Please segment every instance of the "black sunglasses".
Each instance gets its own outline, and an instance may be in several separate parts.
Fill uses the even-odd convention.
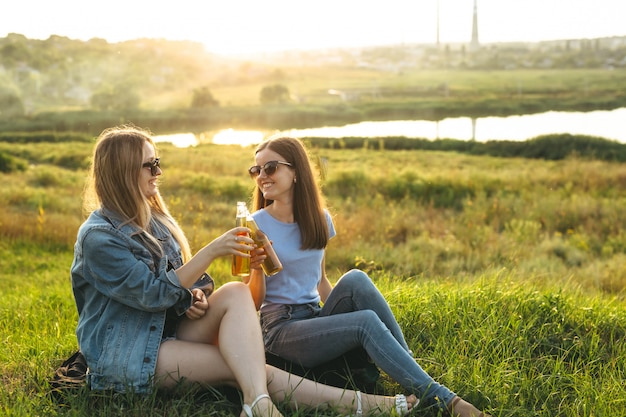
[[[274,161],[269,161],[262,166],[258,166],[258,165],[250,167],[248,170],[249,173],[252,178],[255,178],[260,175],[261,171],[264,170],[266,175],[273,175],[276,171],[279,164],[286,165],[291,167],[294,166],[290,163],[282,161],[272,160]]]
[[[160,167],[160,158],[155,158],[154,160],[149,162],[143,163],[142,167],[145,168],[150,168],[150,171],[152,176],[156,176],[158,171],[157,171]]]

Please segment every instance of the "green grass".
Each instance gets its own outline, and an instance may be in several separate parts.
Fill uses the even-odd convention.
[[[550,285],[526,285],[511,273],[503,271],[457,282],[446,279],[399,279],[385,273],[375,274],[376,283],[386,295],[420,364],[438,380],[469,400],[499,416],[623,416],[625,407],[626,389],[623,382],[626,360],[626,308],[623,302],[615,297],[585,294],[574,287],[562,288]],[[0,254],[5,260],[0,278],[3,296],[0,300],[0,333],[3,342],[0,348],[2,383],[0,387],[0,413],[7,415],[94,415],[145,416],[227,414],[234,412],[236,397],[225,398],[222,393],[185,392],[169,396],[154,395],[147,398],[83,393],[68,396],[63,407],[49,398],[47,383],[54,369],[77,346],[73,332],[76,317],[67,270],[72,252],[17,243],[2,245]],[[388,391],[393,392],[398,388],[387,380]]]
[[[465,155],[449,152],[312,149],[312,154],[328,160],[328,174],[324,183],[330,208],[335,215],[338,236],[330,242],[327,264],[332,281],[354,265],[369,271],[389,301],[420,364],[439,381],[496,416],[626,416],[626,305],[623,298],[626,285],[626,206],[625,169],[622,164],[577,158],[552,161]],[[83,393],[67,397],[62,405],[49,398],[47,383],[55,368],[76,349],[76,314],[69,278],[73,241],[83,217],[80,206],[85,167],[55,157],[68,152],[76,161],[90,156],[89,144],[0,145],[0,149],[18,153],[30,168],[1,175],[0,254],[0,415],[23,416],[88,415],[104,416],[237,415],[237,399],[219,392],[179,392],[174,395],[154,395],[147,398]],[[252,148],[204,145],[184,150],[163,143],[160,148],[164,171],[161,187],[174,215],[181,221],[195,250],[233,225],[235,201],[248,198],[252,184],[244,172],[252,162]],[[231,279],[228,260],[219,260],[209,270],[219,285]],[[385,389],[394,394],[398,386],[384,377]],[[331,415],[313,412],[305,415]]]

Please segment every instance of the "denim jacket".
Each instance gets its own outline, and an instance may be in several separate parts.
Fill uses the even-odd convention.
[[[155,234],[163,244],[165,255],[160,259],[155,259],[145,246],[131,236],[136,230],[131,226],[122,224],[113,213],[97,210],[91,214],[79,229],[71,269],[72,286],[79,317],[76,332],[80,348],[85,356],[89,369],[88,380],[92,389],[97,390],[132,391],[136,393],[147,393],[151,391],[158,351],[162,339],[167,308],[173,307],[180,316],[193,304],[190,290],[182,287],[175,271],[182,263],[180,248],[165,227],[160,227]]]

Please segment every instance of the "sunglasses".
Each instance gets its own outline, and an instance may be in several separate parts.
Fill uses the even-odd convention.
[[[150,171],[152,176],[156,176],[159,168],[160,168],[160,158],[155,158],[154,160],[149,162],[143,163],[142,167],[145,168],[150,168]]]
[[[294,166],[290,163],[282,161],[272,160],[274,161],[269,161],[262,166],[258,166],[258,165],[250,167],[248,170],[249,173],[252,178],[255,178],[259,176],[262,170],[265,171],[266,176],[273,175],[276,171],[279,164],[286,165],[291,167]]]

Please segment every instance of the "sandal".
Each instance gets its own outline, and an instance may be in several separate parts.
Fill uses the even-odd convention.
[[[247,417],[254,417],[252,409],[255,407],[258,402],[266,398],[271,400],[270,396],[267,394],[260,394],[260,395],[256,397],[254,401],[250,405],[244,404],[243,406],[243,410]]]
[[[361,417],[363,416],[362,409],[362,404],[361,393],[360,391],[356,391],[357,405],[356,415],[357,417]]]
[[[401,394],[397,394],[395,397],[395,415],[400,416],[405,416],[409,414],[409,412],[408,403],[405,395]]]
[[[409,414],[408,402],[405,395],[401,394],[397,394],[395,397],[395,405],[394,412],[395,410],[395,415],[400,416],[405,416]],[[361,391],[356,391],[357,404],[356,417],[363,417],[362,408]]]

